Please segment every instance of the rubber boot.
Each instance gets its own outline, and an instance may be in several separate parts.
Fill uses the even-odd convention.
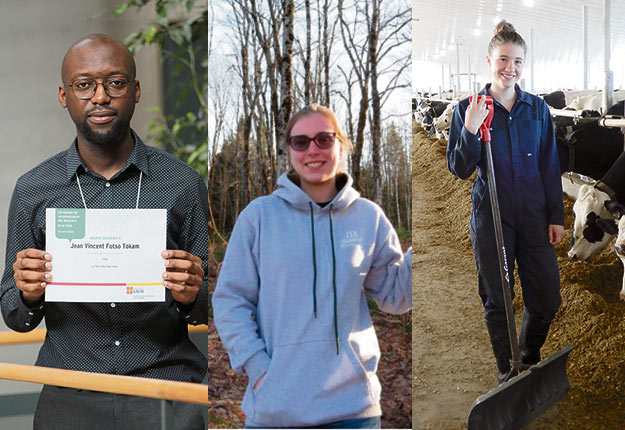
[[[511,369],[511,349],[509,340],[508,329],[506,322],[501,322],[485,321],[496,361],[498,372],[497,378],[500,384],[515,376]]]
[[[531,314],[525,308],[522,315],[519,337],[519,345],[521,356],[521,363],[528,366],[536,364],[541,360],[540,349],[546,340],[550,324],[531,316]]]

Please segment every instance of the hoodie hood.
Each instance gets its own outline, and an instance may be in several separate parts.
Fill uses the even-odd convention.
[[[280,176],[277,182],[277,187],[272,194],[284,200],[297,209],[308,212],[310,209],[310,203],[316,204],[299,186],[299,177],[293,173],[285,173]],[[340,173],[336,179],[336,185],[338,193],[331,202],[333,210],[341,210],[353,204],[361,195],[352,186],[353,180],[349,174],[345,173]],[[322,209],[328,208],[330,204]]]

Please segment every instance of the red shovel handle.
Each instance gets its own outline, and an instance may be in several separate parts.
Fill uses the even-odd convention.
[[[480,97],[485,97],[485,101],[487,106],[488,113],[484,121],[480,127],[481,140],[484,142],[491,142],[490,127],[494,112],[493,103],[493,98],[490,96],[478,96],[478,102],[480,99]],[[470,97],[470,102],[472,102],[473,96]]]

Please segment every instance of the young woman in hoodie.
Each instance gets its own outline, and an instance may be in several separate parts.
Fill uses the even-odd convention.
[[[334,114],[329,108],[314,103],[298,112],[289,121],[285,134],[292,170],[279,178],[274,192],[251,202],[241,213],[232,232],[212,301],[216,327],[229,355],[232,368],[248,375],[248,384],[242,405],[248,427],[345,428],[380,428],[380,384],[376,374],[380,352],[365,296],[371,296],[383,311],[402,314],[411,308],[411,250],[403,256],[395,230],[377,205],[361,197],[352,187],[352,178],[344,172],[345,160],[352,144],[342,131]]]

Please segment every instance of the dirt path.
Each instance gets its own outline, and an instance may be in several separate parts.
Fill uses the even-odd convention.
[[[476,291],[477,281],[473,256],[469,253],[460,251],[438,217],[439,213],[447,208],[436,201],[440,197],[431,181],[417,174],[413,179],[413,249],[415,261],[413,304],[413,345],[415,353],[413,361],[413,410],[416,416],[413,420],[413,429],[465,429],[469,410],[475,398],[495,385],[495,367],[483,319],[482,306]]]

